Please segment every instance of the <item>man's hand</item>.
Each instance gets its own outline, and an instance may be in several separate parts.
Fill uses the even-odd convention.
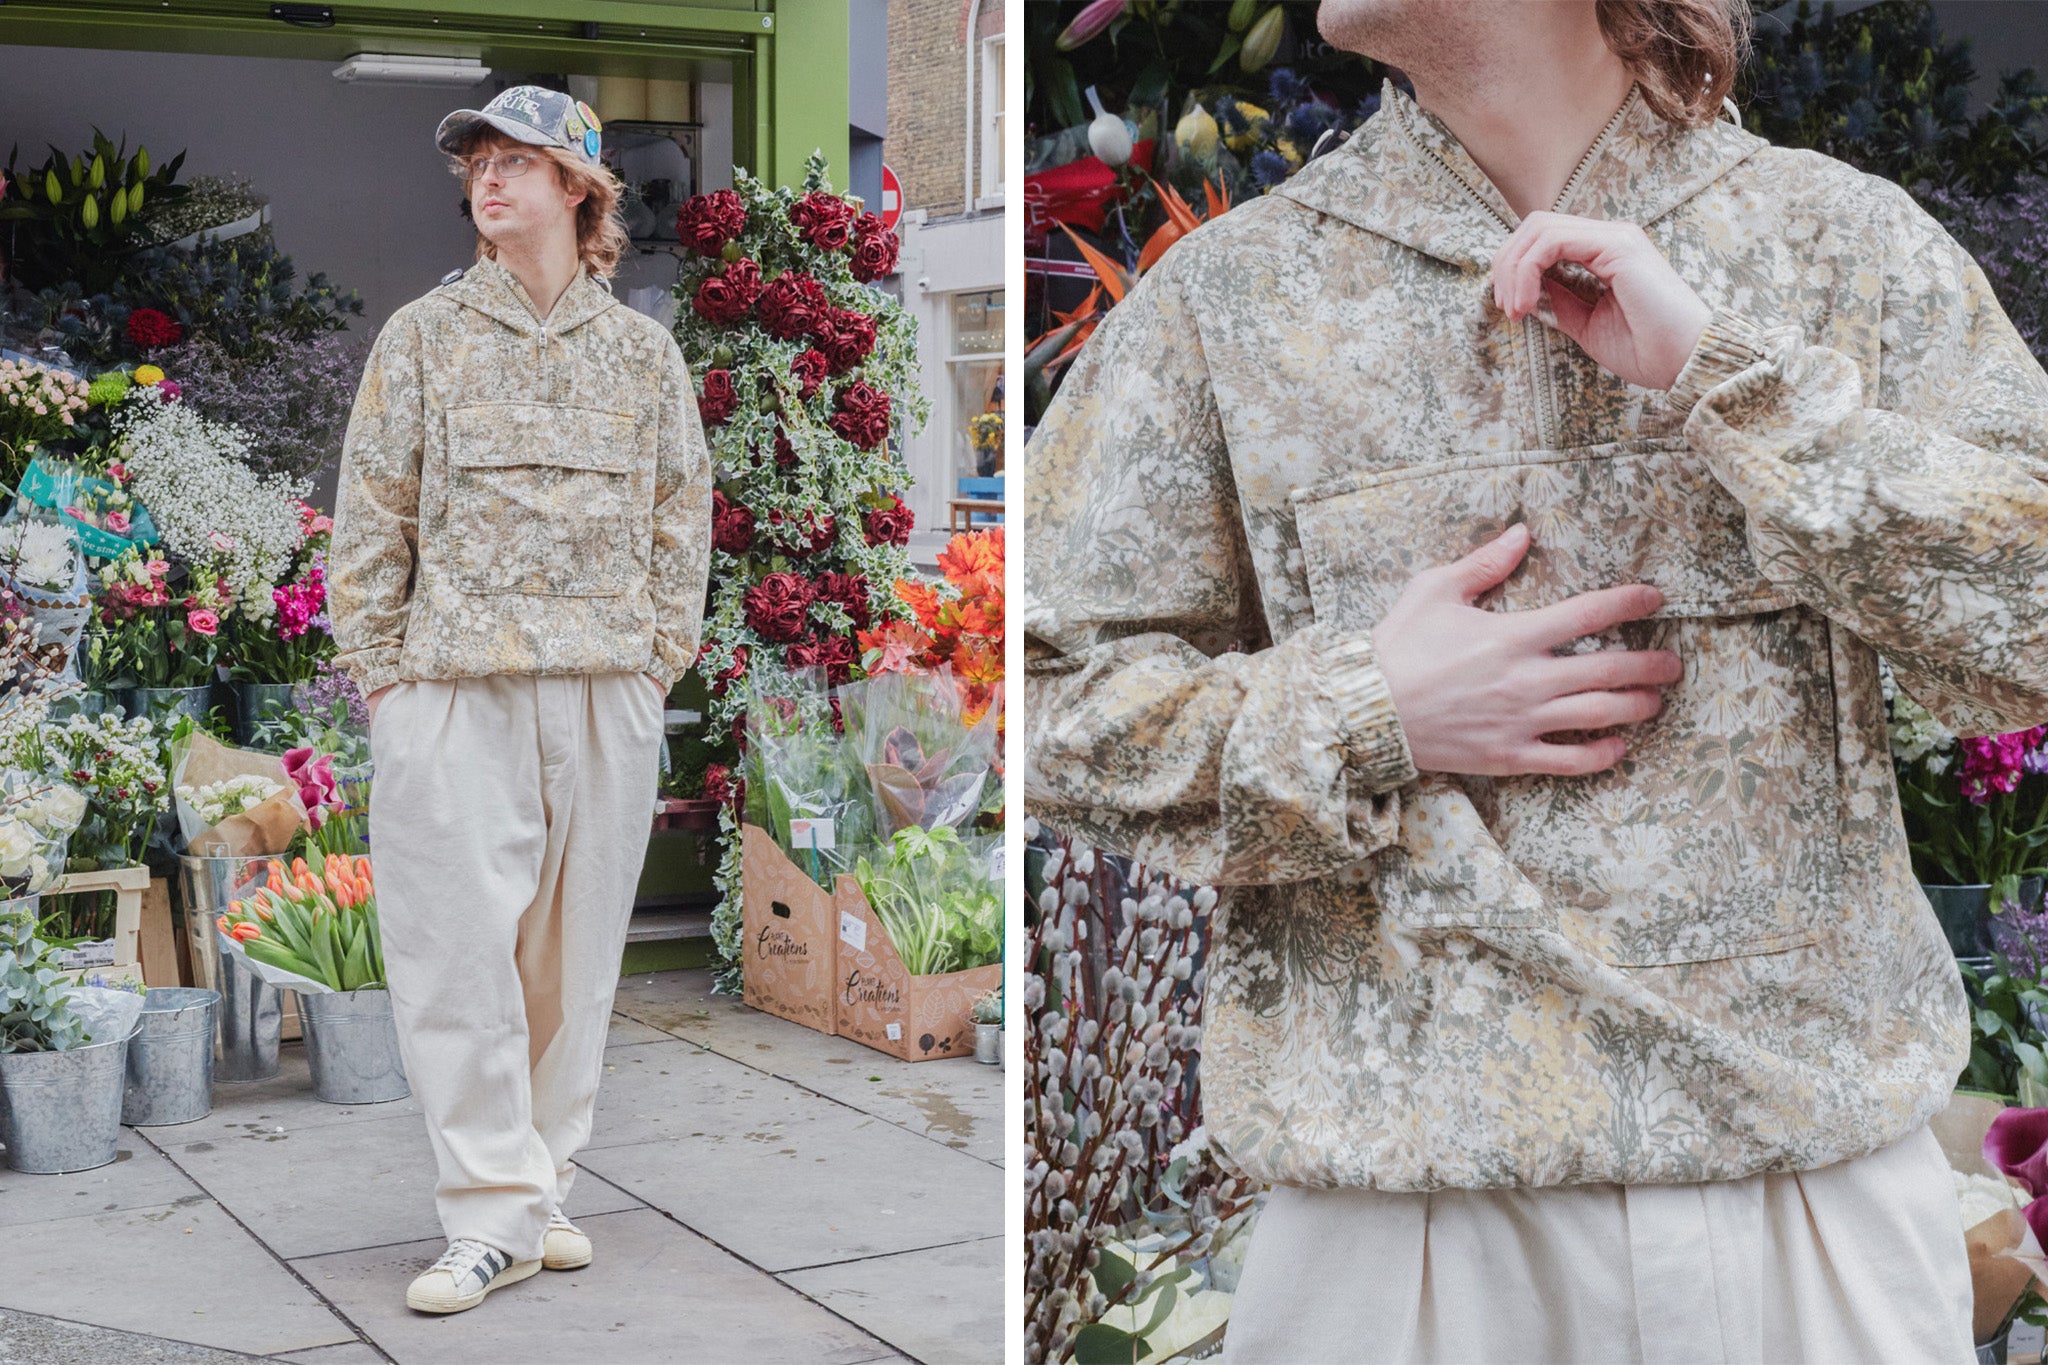
[[[1546,295],[1558,328],[1604,368],[1635,386],[1670,389],[1712,316],[1712,310],[1678,274],[1637,224],[1537,211],[1525,217],[1492,259],[1494,300],[1510,320],[1524,316]],[[1583,266],[1607,287],[1597,303],[1589,305],[1543,272],[1566,260]]]
[[[1543,734],[1569,730],[1595,730],[1647,720],[1663,707],[1658,687],[1680,679],[1684,667],[1675,652],[1607,650],[1563,657],[1550,654],[1551,647],[1654,612],[1663,603],[1660,591],[1648,585],[1626,585],[1586,593],[1547,607],[1521,612],[1493,612],[1470,605],[1478,595],[1504,580],[1523,559],[1529,543],[1527,527],[1518,524],[1460,560],[1418,573],[1371,635],[1417,770],[1488,775],[1584,775],[1611,767],[1623,758],[1627,743],[1618,735],[1572,745],[1541,742]]]
[[[388,684],[377,689],[366,698],[370,723],[373,727],[380,699],[386,695],[395,684]]]

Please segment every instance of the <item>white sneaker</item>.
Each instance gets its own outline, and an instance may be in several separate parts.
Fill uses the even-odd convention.
[[[590,1265],[592,1258],[592,1246],[589,1238],[557,1209],[552,1211],[544,1237],[544,1251],[543,1264],[548,1270],[570,1270]]]
[[[541,1268],[541,1260],[514,1261],[509,1254],[472,1239],[455,1239],[436,1262],[413,1281],[407,1292],[408,1307],[426,1313],[455,1313],[474,1307],[492,1290],[530,1277]]]

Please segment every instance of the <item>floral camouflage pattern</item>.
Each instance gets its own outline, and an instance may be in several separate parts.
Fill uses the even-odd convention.
[[[645,671],[668,687],[696,656],[709,571],[711,467],[690,377],[678,345],[659,323],[621,305],[585,267],[542,322],[516,275],[486,257],[455,280],[400,308],[377,335],[354,405],[345,441],[329,578],[338,659],[366,694],[394,681],[512,673],[543,674]]]
[[[1633,89],[1564,190],[1558,212],[1637,222],[1715,313],[1670,392],[1622,382],[1538,316],[1508,323],[1492,302],[1487,267],[1517,217],[1444,125],[1389,81],[1380,111],[1341,148],[1177,243],[1110,314],[1075,364],[1031,443],[1024,562],[1028,803],[1049,825],[1228,891],[1217,912],[1201,1073],[1206,1123],[1228,1161],[1266,1182],[1389,1189],[1708,1180],[1822,1165],[1887,1146],[1942,1107],[1967,1053],[1966,997],[1936,921],[1912,875],[1893,784],[1877,659],[1952,728],[1986,734],[2048,721],[2048,382],[1967,254],[1897,186],[1815,153],[1775,147],[1726,120],[1696,130],[1665,123]],[[1461,556],[1517,520],[1534,533],[1525,563],[1478,605],[1515,612],[1621,582],[1658,584],[1664,608],[1570,647],[1674,648],[1687,667],[1616,770],[1579,778],[1417,773],[1367,634],[1415,572]]]

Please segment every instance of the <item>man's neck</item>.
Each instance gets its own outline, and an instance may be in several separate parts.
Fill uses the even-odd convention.
[[[1442,120],[1519,216],[1552,208],[1584,155],[1625,99],[1633,79],[1628,68],[1606,45],[1595,26],[1590,32],[1552,22],[1528,24],[1514,34],[1501,34],[1503,51],[1483,55],[1442,77],[1410,70],[1418,104]]]
[[[581,263],[573,237],[537,252],[521,253],[514,244],[499,244],[495,257],[519,282],[536,310],[540,321],[545,322],[551,314],[555,304],[579,274]]]

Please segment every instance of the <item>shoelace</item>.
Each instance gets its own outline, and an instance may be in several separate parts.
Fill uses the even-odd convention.
[[[481,1242],[470,1239],[458,1239],[450,1243],[446,1252],[431,1266],[429,1270],[448,1270],[459,1278],[492,1252],[490,1248]]]
[[[559,1209],[552,1210],[548,1226],[550,1230],[557,1229],[563,1229],[581,1235],[579,1230],[566,1217]]]

